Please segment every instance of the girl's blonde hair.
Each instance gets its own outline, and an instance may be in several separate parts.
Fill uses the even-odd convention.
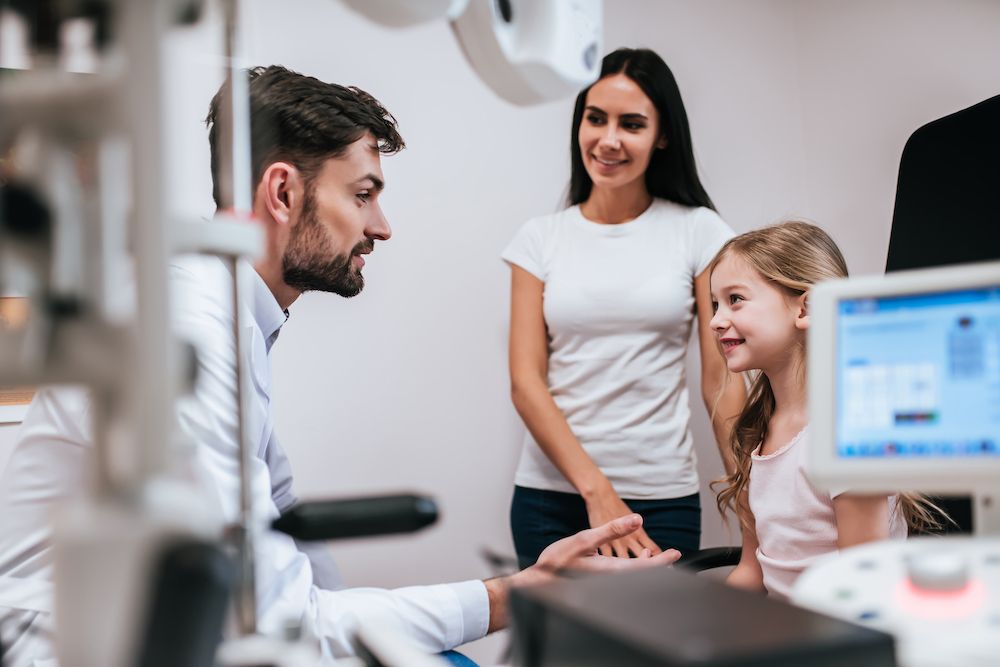
[[[765,279],[792,297],[797,297],[808,292],[813,285],[823,280],[848,277],[847,263],[835,242],[819,226],[799,221],[789,221],[780,224],[748,232],[732,238],[723,246],[709,265],[710,274],[725,257],[738,257]],[[753,379],[745,405],[733,425],[730,437],[730,445],[735,463],[735,472],[711,485],[725,485],[716,497],[720,512],[734,511],[744,525],[750,525],[751,516],[745,500],[752,460],[751,453],[767,436],[768,426],[775,409],[775,398],[766,374],[758,373]],[[923,531],[940,527],[941,510],[919,494],[904,493],[899,495],[899,506],[910,529]]]

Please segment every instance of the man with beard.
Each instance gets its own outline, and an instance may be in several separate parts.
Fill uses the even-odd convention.
[[[251,378],[246,424],[255,446],[249,477],[256,510],[272,518],[294,505],[290,466],[274,435],[270,403],[271,385],[270,352],[293,302],[305,291],[325,291],[351,298],[363,289],[364,256],[392,234],[378,202],[384,185],[379,155],[395,153],[405,145],[390,114],[373,98],[361,90],[328,84],[275,66],[250,71],[251,151],[254,188],[253,212],[265,231],[264,257],[238,271],[242,289],[241,317],[244,349]],[[507,578],[390,590],[373,589],[335,590],[329,559],[301,550],[291,539],[273,532],[256,536],[257,622],[263,632],[278,632],[290,619],[301,623],[308,634],[318,638],[326,656],[350,654],[353,630],[374,619],[428,652],[443,652],[507,625],[507,587],[544,581],[563,568],[614,569],[672,563],[679,555],[675,550],[631,560],[594,556],[597,546],[636,530],[642,522],[636,514],[562,540],[543,552],[537,565]],[[0,627],[9,665],[26,665],[53,657],[51,616],[51,554],[48,525],[51,505],[82,492],[91,444],[89,399],[83,391],[47,389],[40,391],[22,427],[18,444],[0,482]],[[199,375],[193,396],[179,402],[177,421],[192,446],[185,461],[189,472],[227,523],[239,520],[239,456],[230,269],[218,258],[197,257],[176,261],[170,270],[176,333],[196,344]],[[220,206],[218,132],[221,93],[213,99],[208,117],[215,201]]]

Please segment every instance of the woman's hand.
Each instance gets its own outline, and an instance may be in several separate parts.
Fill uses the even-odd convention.
[[[620,517],[631,515],[633,512],[610,486],[589,498],[585,498],[590,527],[594,528],[604,525]],[[662,549],[648,536],[643,528],[639,527],[632,532],[618,537],[600,545],[599,553],[604,556],[613,556],[625,558],[642,556],[645,549],[654,555],[661,553]]]
[[[630,537],[637,530],[641,530],[642,518],[638,514],[631,513],[607,524],[589,529],[555,542],[543,550],[536,564],[511,576],[491,579],[484,582],[487,590],[490,612],[488,633],[508,626],[508,589],[512,586],[524,586],[541,584],[552,580],[558,573],[570,570],[593,572],[618,572],[650,567],[671,565],[679,559],[680,553],[672,549],[653,555],[647,550],[643,551],[634,559],[624,560],[606,557],[598,553],[607,543]]]

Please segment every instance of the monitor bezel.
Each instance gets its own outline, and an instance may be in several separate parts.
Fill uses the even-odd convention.
[[[838,305],[845,300],[864,298],[882,298],[1000,287],[1000,261],[898,272],[882,276],[866,276],[828,281],[815,285],[808,297],[810,324],[807,343],[810,438],[809,475],[820,486],[827,489],[869,491],[916,491],[938,493],[968,493],[1000,486],[1000,457],[984,458],[956,458],[932,457],[917,459],[892,457],[855,459],[841,458],[836,454],[836,366]]]

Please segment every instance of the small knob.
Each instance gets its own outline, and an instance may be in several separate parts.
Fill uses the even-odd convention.
[[[910,556],[907,560],[907,568],[910,581],[915,587],[926,591],[945,592],[956,592],[965,588],[969,580],[969,566],[967,558],[956,552],[942,551],[928,551],[930,552]]]

